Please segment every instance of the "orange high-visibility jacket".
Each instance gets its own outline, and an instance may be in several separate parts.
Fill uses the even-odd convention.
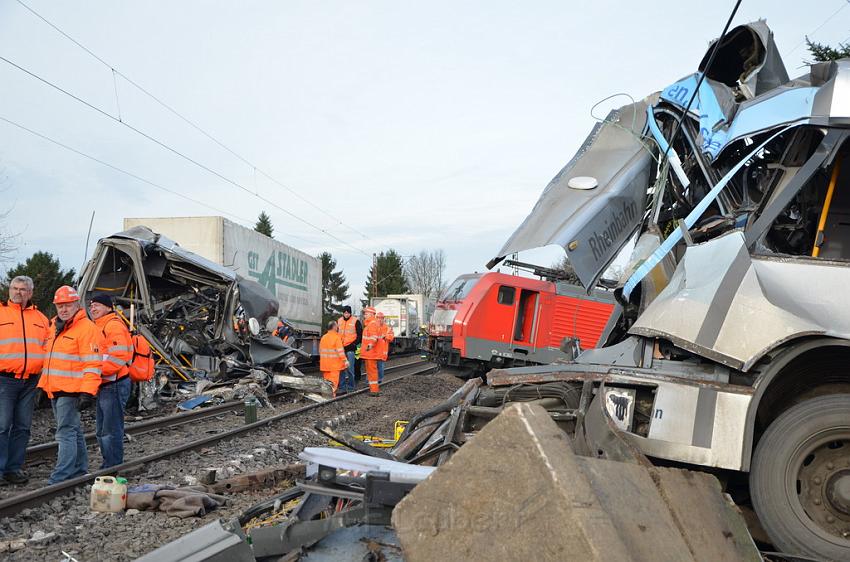
[[[56,334],[56,317],[51,325],[50,337],[47,343],[43,370],[38,385],[52,399],[55,392],[96,394],[101,381],[102,351],[104,340],[102,330],[91,321],[81,308],[65,325],[61,333]]]
[[[357,317],[352,316],[346,321],[343,316],[339,318],[337,322],[340,335],[344,346],[346,346],[356,341],[357,337],[356,328]]]
[[[380,334],[384,336],[384,339],[379,339],[378,342],[379,347],[381,350],[381,355],[380,359],[386,361],[388,357],[389,345],[394,339],[394,333],[391,327],[387,324],[379,325],[381,331]]]
[[[111,382],[129,375],[129,365],[133,357],[133,347],[132,338],[126,323],[113,311],[95,320],[95,324],[102,330],[105,341],[104,347],[101,351],[103,355],[102,374],[102,382]]]
[[[14,373],[16,378],[27,378],[32,375],[36,375],[41,372],[43,366],[45,347],[49,334],[49,321],[34,305],[30,304],[25,308],[10,301],[6,304],[0,303],[0,372]]]
[[[382,358],[382,352],[379,337],[383,335],[383,328],[373,319],[367,322],[363,332],[361,350],[361,359],[377,360]]]
[[[343,340],[338,332],[328,331],[321,339],[319,344],[320,358],[320,371],[336,371],[345,369],[346,358],[343,346]]]

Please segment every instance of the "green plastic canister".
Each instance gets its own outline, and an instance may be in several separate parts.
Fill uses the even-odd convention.
[[[257,421],[257,414],[258,402],[257,398],[253,395],[248,395],[244,401],[244,421],[246,425],[253,423]]]

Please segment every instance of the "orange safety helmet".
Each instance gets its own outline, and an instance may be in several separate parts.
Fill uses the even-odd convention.
[[[370,314],[374,315],[376,311],[374,307],[369,306],[364,308],[364,314]]]
[[[65,285],[64,285],[56,290],[53,301],[54,304],[63,304],[80,301],[80,298],[75,288]]]
[[[383,312],[377,312],[376,317],[379,318],[384,318],[384,316],[385,316]]]

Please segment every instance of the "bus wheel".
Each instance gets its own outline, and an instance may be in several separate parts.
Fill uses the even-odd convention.
[[[770,425],[759,442],[754,455],[750,475],[750,489],[755,510],[765,530],[778,548],[788,553],[838,560],[850,560],[850,394],[836,394],[807,400],[787,410]]]

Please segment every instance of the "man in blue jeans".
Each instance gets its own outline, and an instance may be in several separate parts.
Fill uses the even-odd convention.
[[[58,396],[51,401],[52,408],[57,427],[56,434],[56,439],[59,444],[57,463],[47,483],[51,485],[88,473],[88,458],[84,434],[81,428],[80,411],[86,403],[91,404],[93,399],[88,395],[78,394]]]
[[[124,419],[124,412],[131,390],[131,382],[128,368],[133,356],[133,345],[131,335],[124,321],[114,311],[111,295],[99,294],[92,297],[89,306],[89,312],[92,319],[103,332],[104,337],[103,348],[102,380],[97,396],[96,419],[96,433],[103,460],[100,468],[107,468],[123,463]]]
[[[337,320],[338,327],[338,331],[343,341],[343,345],[347,360],[349,364],[348,368],[340,372],[340,380],[337,395],[345,394],[354,391],[356,386],[355,375],[355,354],[357,346],[361,344],[363,328],[358,318],[352,316],[351,306],[343,306],[343,316]]]
[[[0,486],[27,483],[28,477],[22,469],[29,440],[33,409],[44,356],[44,347],[49,335],[49,321],[30,301],[34,288],[32,279],[26,276],[17,276],[10,282],[8,303],[0,303]]]
[[[53,484],[84,475],[88,470],[88,462],[83,430],[80,423],[80,409],[86,401],[92,401],[97,394],[101,381],[103,357],[101,350],[104,343],[103,332],[89,319],[81,308],[79,295],[73,287],[63,285],[55,292],[54,299],[57,315],[53,320],[49,334],[42,372],[38,385],[51,400],[57,428],[55,436],[58,446],[56,465],[47,483]]]

